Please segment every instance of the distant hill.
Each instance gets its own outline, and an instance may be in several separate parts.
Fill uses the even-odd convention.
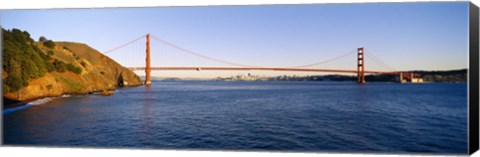
[[[242,79],[240,76],[224,78],[218,78],[215,80],[222,81],[227,81],[225,80],[232,81],[337,81],[342,82],[346,81],[349,82],[353,82],[357,81],[357,76],[353,75],[340,75],[336,74],[334,75],[323,75],[301,76],[285,76],[287,75],[272,77],[260,77],[256,76],[248,77]],[[404,72],[412,72],[420,74],[423,79],[427,82],[467,82],[467,69],[460,69],[458,70],[434,71],[401,71]],[[395,75],[366,75],[365,78],[368,82],[399,82],[398,79],[399,76]],[[237,79],[231,79],[235,77]]]
[[[404,72],[411,72],[421,74],[421,77],[427,82],[466,82],[467,80],[467,69],[459,69],[457,70],[435,71],[401,71]],[[334,75],[324,75],[322,76],[310,76],[306,78],[302,78],[302,79],[314,81],[322,81],[326,80],[331,81],[356,81],[357,77],[356,76]],[[366,78],[367,82],[398,82],[398,76],[392,75],[366,75]]]
[[[135,86],[143,84],[136,74],[117,63],[111,59],[85,44],[69,42],[55,42],[42,37],[37,41],[32,40],[28,32],[16,29],[8,30],[2,29],[3,40],[2,59],[2,72],[3,96],[4,100],[24,101],[43,97],[58,96],[65,94],[83,94],[106,90],[111,90],[121,86]]]
[[[404,72],[412,72],[420,74],[423,79],[427,82],[467,82],[467,69],[459,69],[457,70],[435,71],[401,71]],[[321,76],[317,76],[299,77],[294,79],[290,78],[290,80],[296,80],[319,81],[357,81],[357,76],[335,75],[323,75]],[[392,75],[366,75],[365,79],[369,82],[398,82],[398,76]]]
[[[437,71],[412,71],[412,72],[421,74],[425,81],[432,82],[467,82],[467,69],[459,69],[457,70]]]

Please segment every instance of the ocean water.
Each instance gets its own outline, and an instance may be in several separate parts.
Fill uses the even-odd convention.
[[[360,85],[353,83],[323,82],[254,82],[164,81],[154,82],[152,86],[145,86],[118,89],[113,96],[105,97],[89,95],[52,98],[19,108],[6,109],[3,113],[3,142],[7,145],[121,148],[235,150],[268,151],[360,152],[373,153],[444,153],[467,154],[467,84],[417,84],[371,83]]]

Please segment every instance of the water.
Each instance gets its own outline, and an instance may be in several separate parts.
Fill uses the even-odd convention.
[[[467,84],[412,84],[370,83],[363,85],[352,83],[306,82],[155,82],[151,87],[139,87],[118,89],[112,97],[102,97],[97,95],[75,96],[55,98],[43,104],[4,113],[3,139],[5,144],[12,145],[87,147],[144,148],[179,149],[242,150],[261,150],[335,152],[378,152],[399,153],[406,152],[429,153],[448,153],[463,154],[467,153]]]

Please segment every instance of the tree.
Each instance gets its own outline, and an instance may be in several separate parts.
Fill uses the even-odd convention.
[[[42,50],[35,45],[33,39],[30,38],[30,34],[28,32],[17,29],[8,30],[2,29],[3,41],[4,41],[2,49],[3,56],[2,61],[3,72],[7,73],[7,77],[3,78],[4,85],[7,92],[14,92],[25,86],[27,86],[30,79],[37,78],[43,76],[47,72],[48,68],[51,64],[49,61],[50,57],[42,52]]]
[[[44,36],[40,36],[39,38],[39,42],[40,42],[44,43],[48,41],[47,40]]]

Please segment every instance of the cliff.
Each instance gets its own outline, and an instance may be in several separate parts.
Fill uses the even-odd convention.
[[[142,85],[142,81],[136,74],[94,49],[85,44],[69,42],[54,42],[41,37],[38,42],[30,39],[28,32],[23,32],[15,29],[11,31],[2,30],[4,42],[4,46],[2,50],[3,60],[3,73],[2,71],[3,94],[4,100],[7,99],[19,101],[29,100],[43,97],[58,96],[65,94],[84,94],[106,90],[112,90],[118,87],[125,86],[135,86]]]

